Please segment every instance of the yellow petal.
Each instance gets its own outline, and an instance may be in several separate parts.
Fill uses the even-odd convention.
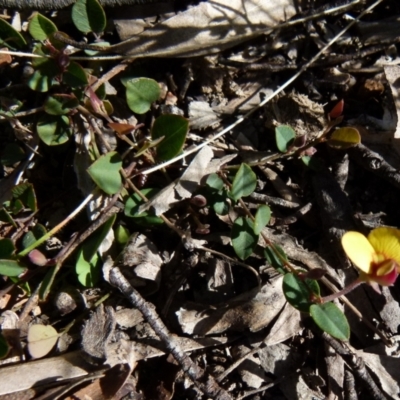
[[[377,253],[383,254],[387,259],[391,259],[395,260],[397,264],[400,264],[400,230],[393,228],[387,228],[383,227],[372,230],[368,236],[369,241]]]
[[[362,271],[366,274],[369,274],[371,271],[371,265],[373,261],[375,253],[375,249],[374,248],[365,236],[358,232],[349,231],[345,233],[342,238],[342,245],[346,254],[355,265]]]
[[[379,265],[379,267],[376,271],[376,276],[378,276],[378,277],[387,275],[392,272],[395,268],[396,265],[394,261],[392,260],[386,260],[386,261]]]

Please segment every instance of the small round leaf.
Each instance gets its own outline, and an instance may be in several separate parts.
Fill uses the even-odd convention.
[[[47,326],[39,324],[34,324],[29,327],[27,339],[28,345],[28,350],[33,358],[39,358],[43,357],[49,353],[52,349],[56,343],[58,339],[58,333],[53,327],[49,325]]]
[[[318,326],[324,331],[334,337],[340,340],[348,340],[350,336],[350,329],[349,324],[345,316],[341,310],[337,306],[331,302],[321,304],[313,304],[310,308],[310,313],[313,319]]]
[[[254,234],[259,235],[264,227],[269,223],[271,216],[271,210],[269,206],[265,205],[262,205],[258,207],[255,217],[254,228]]]
[[[293,141],[296,136],[296,134],[294,130],[289,126],[285,125],[281,125],[275,128],[275,132],[276,142],[278,150],[282,152],[282,153],[286,153],[288,149],[288,147]]]
[[[43,142],[50,146],[60,145],[68,141],[69,137],[71,133],[68,117],[64,116],[52,116],[45,114],[41,116],[37,124],[37,131],[40,138]]]
[[[308,313],[311,305],[313,304],[311,300],[313,295],[319,295],[320,292],[318,282],[314,280],[308,279],[302,279],[297,275],[293,273],[288,273],[284,275],[283,284],[282,288],[286,299],[292,306],[300,311]]]
[[[56,94],[48,97],[44,104],[44,109],[48,114],[53,115],[63,115],[68,113],[79,105],[79,101],[73,96],[68,96]]]
[[[128,81],[126,85],[126,95],[127,103],[130,109],[134,112],[138,114],[143,114],[147,112],[150,108],[152,103],[158,100],[160,96],[160,89],[159,85],[155,80],[147,78],[136,78]]]
[[[0,19],[0,42],[3,46],[10,42],[14,43],[18,48],[22,48],[23,47],[27,44],[25,40],[21,34],[12,27],[8,22],[3,19]]]
[[[79,282],[86,287],[93,287],[98,284],[101,274],[103,262],[98,252],[100,247],[106,238],[114,223],[117,215],[113,215],[97,230],[84,242],[79,251],[75,268]]]
[[[247,259],[253,252],[257,244],[258,240],[258,235],[254,234],[253,224],[251,220],[243,217],[238,217],[235,221],[232,227],[231,238],[233,247],[238,257],[243,260]]]
[[[220,190],[224,187],[224,183],[222,179],[215,173],[211,173],[208,177],[206,183],[207,186],[213,189],[218,191]]]
[[[29,32],[34,39],[42,41],[48,38],[52,34],[58,30],[55,24],[50,20],[44,16],[39,13],[35,13],[31,19],[29,23],[29,27],[28,28]]]
[[[144,202],[138,194],[135,193],[128,197],[125,204],[124,213],[127,217],[135,218],[135,222],[146,226],[162,224],[163,220],[159,217],[154,214],[154,211],[145,211],[139,214],[139,208]],[[148,198],[151,198],[156,195],[159,191],[159,189],[153,188],[147,188],[142,190],[141,189],[141,193]]]
[[[350,127],[344,127],[338,129],[334,131],[328,141],[328,144],[332,147],[345,150],[361,142],[361,137],[359,132],[357,129]]]
[[[84,33],[92,32],[99,33],[103,32],[106,26],[106,16],[104,11],[98,0],[77,0],[72,8],[72,12],[71,16],[74,23],[78,30]]]
[[[344,105],[344,101],[342,98],[332,109],[329,113],[330,118],[333,119],[339,118],[343,113]]]
[[[63,75],[63,82],[70,86],[70,87],[75,88],[81,87],[87,85],[88,83],[87,75],[84,69],[77,63],[73,61],[71,61]]]
[[[164,139],[156,146],[157,150],[157,158],[163,161],[171,159],[180,153],[184,144],[189,127],[189,123],[188,120],[180,116],[171,114],[165,114],[167,115],[162,115],[156,119],[153,125],[151,133],[152,140],[156,140],[163,137]]]
[[[220,191],[211,195],[210,200],[211,203],[216,214],[220,215],[224,215],[228,214],[229,210],[230,204],[228,197],[228,193],[226,189],[225,188]]]
[[[256,175],[252,170],[247,164],[241,164],[240,168],[236,174],[232,184],[232,186],[230,194],[232,198],[236,201],[243,197],[247,196],[254,192],[257,183],[257,179]]]
[[[12,277],[17,277],[23,273],[26,272],[27,268],[20,262],[15,260],[11,260],[4,259],[0,260],[0,275],[2,275]]]
[[[106,194],[112,195],[116,193],[120,190],[122,182],[121,176],[119,172],[122,166],[122,160],[120,156],[117,152],[109,152],[98,159],[88,168],[88,172],[91,177],[98,187],[103,190]]]

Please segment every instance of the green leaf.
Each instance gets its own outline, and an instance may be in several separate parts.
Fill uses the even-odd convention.
[[[115,238],[118,244],[123,245],[124,245],[127,243],[130,236],[131,235],[128,229],[121,225],[117,225],[119,226],[115,229]]]
[[[32,229],[23,236],[22,243],[23,248],[26,249],[47,233],[46,229],[43,225],[39,224],[36,224]]]
[[[225,188],[220,191],[211,195],[210,202],[211,203],[216,214],[220,215],[224,215],[228,214],[229,210],[230,204],[228,197],[228,193],[226,189]]]
[[[29,23],[28,30],[32,37],[36,40],[43,41],[58,30],[55,24],[50,20],[44,16],[39,13],[35,13],[31,19]]]
[[[122,166],[122,160],[120,156],[117,152],[109,152],[98,159],[88,168],[88,172],[91,177],[98,187],[103,190],[106,194],[112,195],[116,193],[120,190],[122,183],[122,179],[120,174],[120,170]]]
[[[10,258],[14,253],[15,251],[15,247],[11,239],[5,238],[4,239],[0,239],[0,259],[6,258]]]
[[[255,216],[254,229],[254,234],[259,235],[264,227],[269,223],[271,216],[271,210],[269,206],[265,205],[260,205],[257,211]]]
[[[327,143],[332,147],[345,150],[361,142],[361,137],[359,132],[356,128],[348,127],[344,127],[335,130],[330,137]]]
[[[341,310],[337,306],[331,302],[321,304],[313,304],[310,308],[310,313],[313,319],[318,326],[324,331],[334,337],[340,340],[348,340],[350,336],[350,328],[347,320],[345,316]]]
[[[102,259],[96,254],[88,261],[84,259],[81,251],[78,254],[78,259],[76,265],[76,272],[78,280],[84,287],[95,287],[100,280],[101,276],[101,270],[103,263]]]
[[[285,269],[283,261],[278,256],[276,253],[279,253],[284,260],[287,261],[288,259],[283,249],[278,245],[274,244],[273,249],[270,245],[264,249],[264,255],[268,263],[279,272],[282,274],[286,274],[286,269]]]
[[[13,200],[10,206],[11,210],[14,215],[16,215],[24,209],[24,206],[22,202],[18,199],[14,200]]]
[[[28,86],[33,90],[39,92],[43,93],[48,91],[53,85],[53,79],[57,76],[59,72],[55,63],[53,60],[46,60],[39,69],[35,70],[35,72],[31,75],[27,81]]]
[[[116,219],[116,215],[113,215],[96,231],[84,242],[79,251],[75,269],[78,276],[78,279],[81,284],[86,287],[94,287],[99,282],[101,275],[103,262],[98,254],[99,247],[110,230]]]
[[[128,197],[125,204],[124,213],[127,217],[133,218],[137,219],[134,221],[147,226],[157,224],[162,224],[163,220],[159,217],[154,214],[154,211],[146,211],[138,214],[139,208],[144,202],[139,195],[135,193]],[[141,190],[141,193],[148,198],[155,196],[159,191],[159,189],[153,188],[148,188]]]
[[[1,333],[0,334],[0,359],[4,359],[8,354],[10,350],[10,346],[9,346],[7,341]]]
[[[7,45],[10,41],[14,44],[19,48],[23,48],[27,44],[25,40],[21,34],[17,31],[7,22],[3,19],[0,19],[0,43],[3,45]]]
[[[58,268],[54,266],[54,267],[49,266],[51,267],[46,268],[47,272],[42,280],[39,291],[39,298],[42,300],[46,300],[52,288],[52,285],[54,281]]]
[[[22,263],[16,260],[1,259],[0,262],[0,275],[2,275],[10,277],[17,277],[26,271],[27,269]]]
[[[254,234],[254,230],[252,221],[248,218],[242,217],[238,217],[235,221],[232,227],[231,235],[232,245],[238,257],[243,260],[247,259],[253,252],[257,244],[258,240],[258,235]]]
[[[68,85],[72,88],[77,88],[88,85],[88,80],[87,75],[85,71],[81,66],[81,65],[73,61],[71,61],[68,66],[66,71],[63,73],[63,77],[62,78],[64,83]]]
[[[58,94],[54,94],[47,98],[44,104],[44,108],[45,112],[51,115],[62,115],[67,114],[73,109],[77,107],[79,103],[75,96]]]
[[[23,183],[16,186],[12,188],[13,199],[21,201],[24,206],[35,212],[37,211],[37,205],[35,192],[32,184],[28,183]]]
[[[302,279],[296,274],[292,273],[288,273],[284,275],[283,284],[283,292],[288,303],[300,311],[308,313],[311,305],[313,304],[312,297],[315,295],[319,296],[320,291],[318,283],[316,280],[306,279]]]
[[[157,150],[157,158],[162,161],[170,160],[181,152],[189,128],[189,124],[188,120],[180,116],[171,114],[165,114],[167,115],[162,115],[156,119],[153,125],[151,133],[152,141],[164,137],[164,139],[156,146]]]
[[[241,164],[240,168],[236,174],[232,184],[232,187],[230,193],[231,197],[236,201],[243,197],[247,196],[254,192],[257,183],[257,179],[256,175],[252,170],[247,164]]]
[[[152,103],[158,100],[160,96],[160,89],[159,85],[155,80],[147,78],[136,78],[128,81],[126,85],[126,95],[127,103],[130,109],[134,112],[138,114],[143,114],[147,112],[150,108]]]
[[[47,92],[52,85],[54,80],[56,76],[60,74],[60,69],[54,59],[50,59],[43,57],[36,58],[36,57],[32,59],[32,65],[35,69],[35,72],[28,78],[27,83],[29,87],[33,90],[41,92]],[[33,54],[42,55],[48,55],[48,50],[41,43],[34,47]]]
[[[44,56],[42,57],[34,57],[31,61],[32,65],[34,68],[38,68],[45,63],[49,61],[53,61],[54,63],[54,60],[50,60],[48,57],[52,56],[51,55],[49,48],[46,47],[44,43],[36,43],[33,48],[32,53],[39,56]]]
[[[16,228],[19,226],[17,224],[11,216],[9,212],[4,208],[3,208],[1,209],[0,210],[0,221],[11,224],[13,226]]]
[[[1,154],[0,159],[0,163],[4,165],[5,166],[11,166],[17,162],[22,161],[25,157],[25,153],[17,143],[8,143],[4,148],[4,149]]]
[[[207,186],[215,190],[220,191],[224,186],[224,181],[215,173],[211,173],[208,177],[206,183]]]
[[[106,24],[106,16],[104,11],[100,3],[96,0],[77,0],[72,9],[72,13],[71,15],[73,22],[77,28],[79,30],[85,34],[91,32],[100,33],[104,31]]]
[[[282,152],[282,153],[286,153],[288,149],[288,147],[294,139],[296,135],[295,131],[289,126],[285,125],[281,125],[275,128],[275,132],[276,142],[278,150]]]
[[[302,162],[310,169],[314,171],[319,172],[326,170],[326,167],[320,159],[315,155],[311,156],[305,156],[301,157]]]
[[[68,141],[72,133],[70,127],[69,118],[66,116],[56,116],[44,114],[39,118],[37,125],[37,132],[40,138],[43,142],[49,146],[55,146],[63,144]]]

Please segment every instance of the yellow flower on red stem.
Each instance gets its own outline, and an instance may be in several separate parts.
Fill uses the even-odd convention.
[[[394,284],[400,271],[400,230],[392,228],[386,228],[382,227],[373,230],[369,233],[368,238],[358,232],[351,231],[344,234],[342,238],[342,245],[346,254],[354,264],[360,271],[360,279],[372,284],[377,283],[383,286],[389,286]]]

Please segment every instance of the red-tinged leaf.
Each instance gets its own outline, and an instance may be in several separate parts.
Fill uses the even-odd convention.
[[[48,261],[46,257],[43,253],[36,249],[33,249],[28,255],[29,260],[35,265],[40,266],[44,266],[46,265]]]
[[[115,131],[120,135],[125,135],[131,133],[136,127],[132,125],[128,124],[120,123],[108,123],[108,126]]]
[[[329,115],[331,119],[335,119],[341,116],[343,112],[344,106],[344,100],[342,99],[335,105],[329,113]]]

